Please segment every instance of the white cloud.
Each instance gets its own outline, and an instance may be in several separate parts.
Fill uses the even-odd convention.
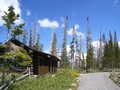
[[[49,48],[48,50],[45,50],[44,52],[49,54],[50,52]]]
[[[67,45],[66,47],[67,49],[68,54],[70,51],[70,45]]]
[[[96,59],[99,51],[100,45],[100,41],[93,41],[92,43],[94,51],[93,50],[94,56]],[[102,41],[102,46],[104,46],[104,43]],[[103,51],[103,50],[102,49],[102,51]]]
[[[87,53],[83,53],[85,61],[86,61]],[[83,59],[83,56],[81,54],[81,59]]]
[[[30,16],[31,14],[30,10],[27,10],[27,16]]]
[[[79,29],[79,25],[77,24],[75,24],[75,29]]]
[[[95,49],[99,48],[100,46],[100,41],[93,41],[92,44]],[[120,46],[120,41],[118,41],[118,45]],[[104,43],[102,41],[102,46],[104,46]]]
[[[4,11],[8,12],[7,11],[9,6],[12,5],[13,5],[15,9],[15,13],[18,14],[20,14],[20,16],[21,16],[20,2],[19,4],[18,0],[6,0],[8,1],[4,0],[0,0],[0,25],[1,27],[4,23],[4,22],[1,17],[2,16],[4,15]],[[20,17],[19,20],[16,20],[15,23],[18,24],[24,22],[24,19],[23,21],[22,17]]]
[[[40,27],[49,28],[58,28],[59,27],[59,23],[56,21],[55,20],[51,21],[47,18],[42,19],[44,20],[38,20],[38,22],[40,25]]]
[[[97,58],[98,52],[100,45],[100,41],[93,41],[92,43],[94,51],[93,50],[94,56],[94,58]]]
[[[81,36],[84,37],[86,35],[84,33],[76,31],[79,29],[79,25],[77,24],[75,24],[75,27],[77,36]],[[67,33],[69,34],[67,35],[73,35],[72,31],[73,29],[74,28],[70,28]]]
[[[120,45],[120,40],[118,43],[119,47]]]
[[[93,41],[92,44],[94,48],[99,48],[100,46],[100,41]],[[104,46],[104,43],[102,41],[102,46]]]
[[[68,35],[72,35],[73,33],[72,32],[73,28],[70,28],[67,33]]]
[[[100,42],[98,41],[93,41],[92,43],[93,47],[98,48],[99,48]]]

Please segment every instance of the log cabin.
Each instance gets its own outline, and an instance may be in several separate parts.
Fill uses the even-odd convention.
[[[28,53],[31,57],[32,59],[32,63],[30,65],[30,71],[32,75],[41,75],[49,73],[54,74],[57,72],[58,62],[59,61],[61,60],[57,58],[57,57],[50,54],[38,51],[33,49],[28,46],[23,44],[23,43],[16,39],[10,39],[8,42],[13,45],[14,43],[15,47],[21,47],[22,46]]]

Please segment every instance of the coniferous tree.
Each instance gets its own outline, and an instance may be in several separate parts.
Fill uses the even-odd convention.
[[[109,56],[108,54],[109,62],[108,60],[109,64],[109,67],[112,68],[114,67],[114,51],[113,40],[112,35],[110,30],[109,35],[109,39],[111,40],[108,41],[109,47]]]
[[[51,52],[52,55],[57,56],[57,36],[55,32],[53,35],[52,45]]]
[[[23,23],[24,24],[20,24],[14,27],[13,31],[12,29],[12,34],[13,38],[17,38],[15,37],[18,36],[22,34],[23,32],[23,30],[22,29],[25,24]]]
[[[118,58],[117,63],[117,67],[120,68],[120,48],[118,44],[117,43],[118,49]]]
[[[32,40],[33,42],[32,37],[32,30],[30,30],[30,34],[29,45],[30,48],[33,48],[33,43]]]
[[[103,62],[103,66],[106,68],[114,68],[118,66],[119,58],[119,48],[117,38],[116,32],[114,32],[114,42],[112,37],[111,30],[109,33],[109,38],[108,42],[106,41],[104,49],[104,55]]]
[[[98,57],[98,68],[102,68],[102,63],[103,51],[103,47],[102,43],[103,45],[102,39],[102,35],[100,30],[100,37],[99,44],[100,42],[99,48],[98,55],[97,59]]]
[[[78,39],[76,33],[75,31],[75,51],[76,49],[75,53],[76,51],[75,56],[75,63],[77,65],[75,65],[77,69],[79,65],[79,60],[80,62],[79,58],[80,60],[79,55],[80,51],[78,43]]]
[[[38,22],[37,24],[38,21],[37,16],[36,14],[36,20],[35,21],[33,33],[33,38],[32,36],[33,40],[33,44],[35,47],[36,43],[36,34],[37,26]]]
[[[23,44],[27,44],[27,40],[28,38],[27,37],[28,33],[26,29],[25,28],[23,32],[23,36],[22,40]]]
[[[68,16],[66,16],[65,26],[64,33],[63,42],[62,47],[62,51],[61,58],[60,67],[65,68],[69,65],[68,63],[67,50],[67,38],[68,24]]]
[[[43,47],[43,44],[40,43],[40,34],[37,35],[37,40],[36,45],[33,45],[33,49],[39,51],[43,52],[42,51]]]
[[[78,56],[79,54],[78,58],[79,56],[78,66],[81,67],[82,60],[81,57],[81,55],[83,58],[84,54],[82,55],[83,52],[82,53],[83,48],[83,44],[82,37],[80,34],[80,41],[79,48],[79,52]]]
[[[12,28],[12,24],[16,24],[13,22],[21,16],[19,14],[15,15],[14,8],[13,6],[9,6],[8,9],[8,13],[4,11],[5,15],[3,17],[2,15],[2,20],[6,21],[5,22],[5,24],[4,24],[7,28],[7,37],[6,42],[9,38],[10,31]]]
[[[39,51],[41,51],[40,42],[40,34],[37,35],[37,40],[36,45],[34,45],[33,49]]]
[[[57,47],[57,57],[59,58],[60,57],[60,53],[59,44],[57,43],[58,44]]]
[[[38,34],[37,37],[37,41],[36,45],[39,46],[40,46],[40,34]]]
[[[85,57],[83,52],[82,55],[81,66],[84,70],[85,68]]]
[[[87,17],[88,30],[87,33],[86,37],[87,41],[86,43],[87,49],[87,58],[86,56],[87,69],[92,68],[95,66],[95,62],[93,56],[93,47],[91,43],[92,40],[91,35],[90,26],[89,17]]]
[[[105,34],[102,35],[103,48],[103,55],[102,60],[103,58],[102,64],[102,68],[106,67],[105,66],[105,49],[107,41],[106,40]]]
[[[72,42],[70,44],[70,56],[71,62],[70,60],[71,64],[73,70],[75,67],[75,36],[76,38],[75,33],[75,27],[73,27],[73,32],[72,30],[73,35]]]
[[[103,34],[102,39],[103,45],[103,49],[107,41],[106,40],[105,34]]]
[[[70,44],[71,51],[69,52],[71,52],[71,56],[72,64],[73,65],[72,68],[72,70],[74,65],[74,69],[76,67],[77,68],[79,64],[79,50],[78,41],[76,33],[76,30],[74,26],[73,28],[73,32],[72,30],[73,36],[73,38],[71,43]]]
[[[14,38],[19,35],[22,34],[23,30],[22,29],[25,24],[25,23],[17,25],[15,25],[15,21],[18,20],[19,20],[20,15],[19,14],[15,14],[13,5],[12,5],[8,7],[8,12],[5,12],[4,10],[5,15],[3,17],[2,15],[2,20],[6,21],[5,22],[5,24],[4,24],[7,28],[7,37],[6,41],[8,41],[10,33],[11,30],[12,32],[12,34],[13,38]]]
[[[108,68],[109,61],[108,57],[109,53],[109,46],[107,40],[104,46],[104,51],[103,62],[103,66],[104,68]]]
[[[105,62],[104,67],[109,68],[119,68],[120,66],[120,48],[118,44],[117,37],[117,35],[115,31],[114,34],[114,41],[112,37],[111,30],[109,33],[109,40],[107,41],[106,42],[104,50],[104,64]]]
[[[114,33],[114,67],[118,67],[119,65],[118,66],[119,60],[118,61],[119,52],[119,47],[117,39],[117,35],[115,31]]]

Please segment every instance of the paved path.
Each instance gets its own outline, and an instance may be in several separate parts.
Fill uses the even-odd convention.
[[[120,87],[119,87],[110,79],[109,78],[110,73],[106,72],[102,72],[104,73],[95,73],[85,74],[81,74],[79,78],[78,76],[79,83],[80,81],[80,84],[77,90],[120,90]]]

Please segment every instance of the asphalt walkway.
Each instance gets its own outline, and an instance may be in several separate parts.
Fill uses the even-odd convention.
[[[110,73],[106,72],[101,72],[103,73],[93,73],[85,74],[81,74],[79,78],[78,76],[78,79],[80,83],[80,84],[77,90],[120,90],[120,87],[119,87],[110,79],[109,78]]]

